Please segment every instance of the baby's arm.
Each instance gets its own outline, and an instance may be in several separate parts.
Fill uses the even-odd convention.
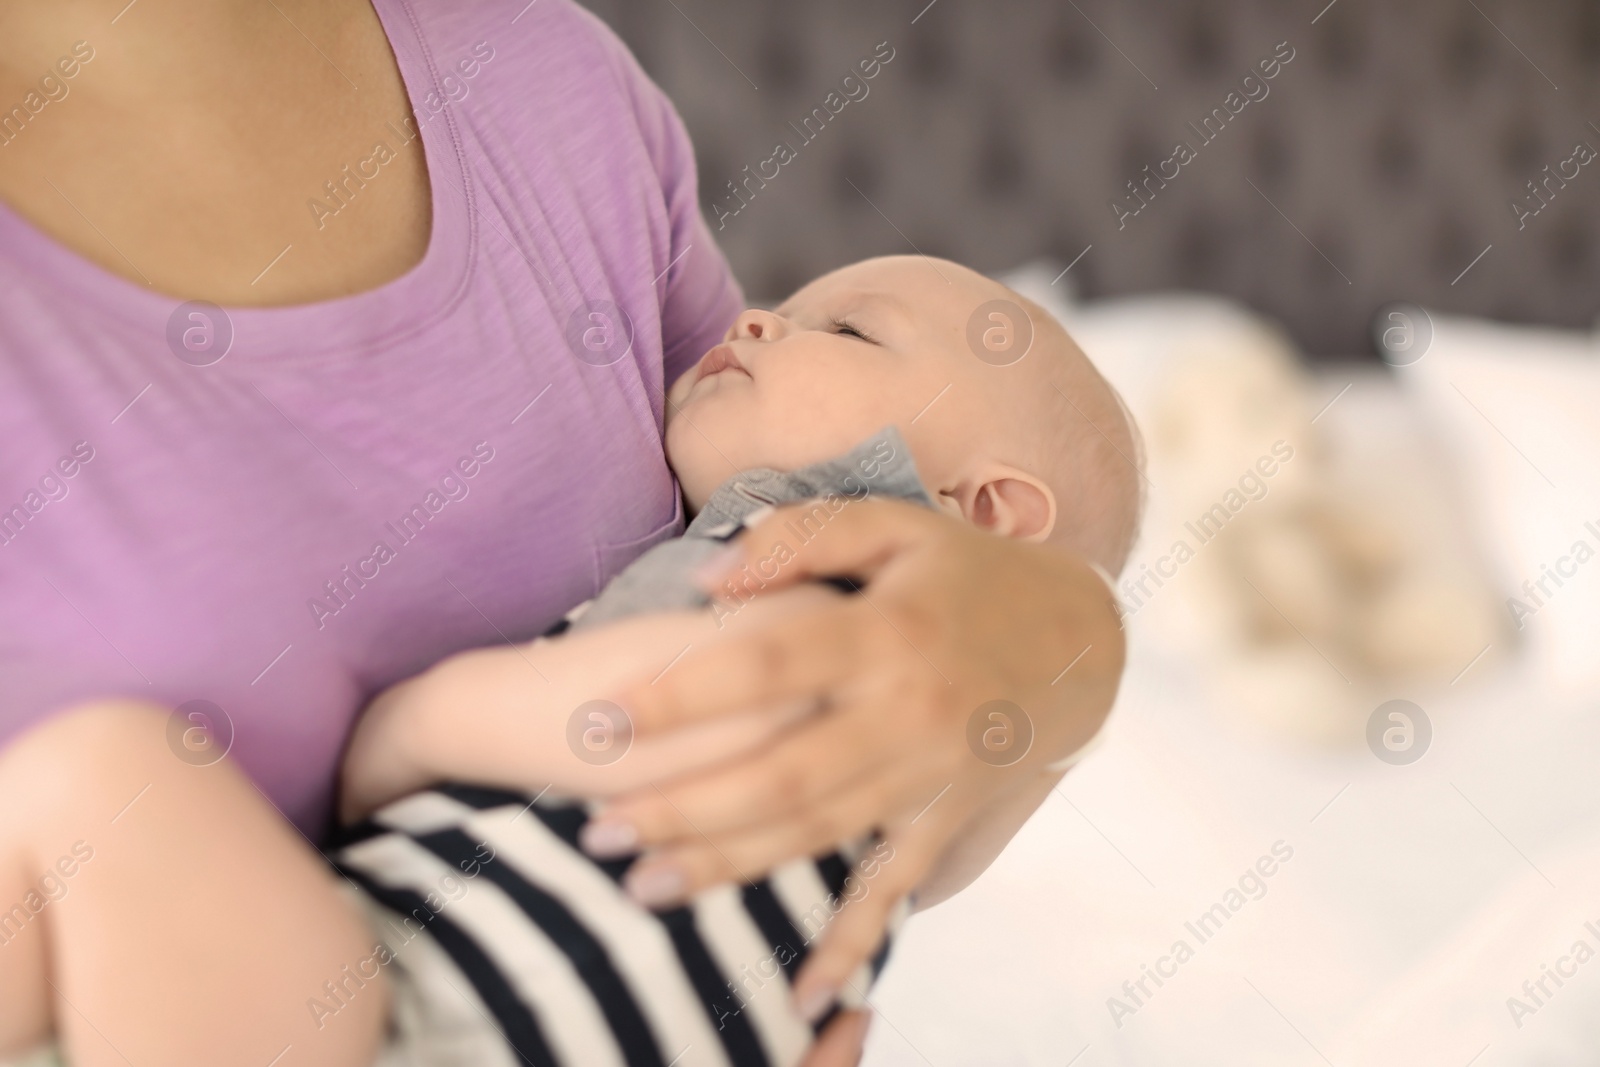
[[[824,587],[810,586],[759,598],[719,625],[711,611],[680,611],[639,616],[549,640],[465,652],[381,693],[361,716],[343,764],[341,814],[346,821],[356,820],[387,802],[438,781],[461,780],[535,793],[552,786],[559,793],[589,797],[610,796],[726,759],[771,738],[809,707],[763,709],[634,741],[620,759],[600,766],[584,761],[569,744],[569,721],[580,705],[606,695],[643,674],[667,671],[688,648],[715,640],[724,632],[815,604],[818,597],[840,595]]]

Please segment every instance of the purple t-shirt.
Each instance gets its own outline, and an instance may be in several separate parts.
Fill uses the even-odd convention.
[[[231,755],[287,816],[313,835],[326,824],[341,748],[363,703],[378,690],[459,649],[533,637],[650,545],[682,529],[681,499],[662,452],[664,386],[714,344],[738,311],[740,294],[698,211],[692,148],[673,108],[608,29],[567,0],[377,0],[416,116],[354,159],[308,210],[327,227],[395,153],[426,150],[434,224],[424,261],[401,278],[357,296],[297,307],[214,311],[153,292],[91,264],[0,207],[0,744],[63,705],[100,695],[132,695],[172,707],[206,700],[226,713],[213,736],[232,734]]]

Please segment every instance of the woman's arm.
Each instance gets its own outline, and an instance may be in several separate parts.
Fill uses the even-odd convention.
[[[682,611],[641,616],[548,640],[464,652],[386,690],[373,700],[357,725],[343,763],[340,817],[348,823],[389,801],[441,780],[464,780],[535,793],[547,788],[584,797],[607,797],[731,758],[773,736],[810,707],[810,702],[788,701],[776,708],[747,712],[647,738],[633,738],[627,725],[605,740],[623,755],[607,762],[605,753],[580,755],[585,731],[612,729],[617,723],[579,713],[576,746],[570,724],[578,709],[637,677],[661,678],[688,650],[709,645],[753,623],[777,618],[838,595],[814,586],[767,598],[719,624],[710,611]]]
[[[921,910],[937,905],[962,891],[988,868],[1047,797],[1066,772],[1043,771],[1029,779],[1013,792],[1001,796],[978,810],[957,832],[946,849],[915,888],[915,908]]]

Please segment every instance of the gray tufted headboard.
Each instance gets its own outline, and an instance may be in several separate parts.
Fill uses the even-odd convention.
[[[680,109],[697,144],[703,206],[752,297],[779,296],[820,271],[874,253],[921,250],[994,272],[1042,255],[1075,265],[1061,283],[1091,297],[1179,287],[1235,297],[1281,321],[1308,352],[1329,357],[1373,352],[1368,326],[1377,307],[1393,299],[1513,320],[1588,327],[1600,310],[1600,160],[1582,157],[1600,149],[1600,4],[1587,0],[1333,0],[1049,0],[804,0],[585,0],[621,34]],[[893,54],[867,81],[857,66],[883,41]],[[745,200],[734,200],[727,182],[740,181]]]

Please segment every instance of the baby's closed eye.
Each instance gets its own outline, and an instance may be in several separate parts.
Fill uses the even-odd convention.
[[[855,337],[869,343],[877,343],[875,339],[864,330],[847,319],[835,318],[831,320],[831,325],[836,332]]]

